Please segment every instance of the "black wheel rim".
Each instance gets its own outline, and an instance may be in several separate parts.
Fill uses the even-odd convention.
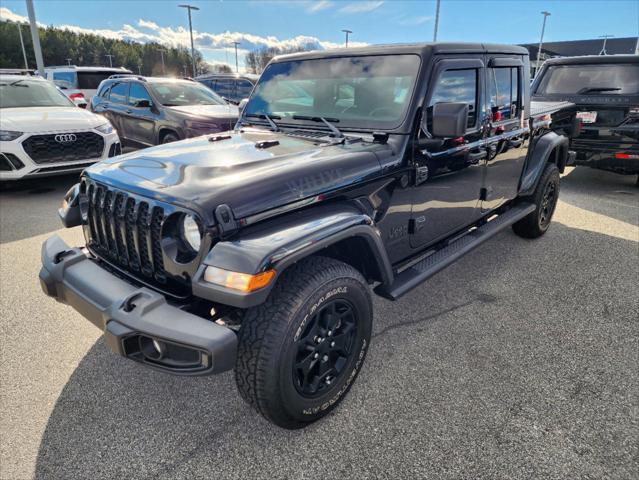
[[[557,190],[555,182],[551,181],[552,182],[548,182],[544,190],[539,211],[539,223],[541,228],[545,228],[549,225],[555,206],[557,198]]]
[[[357,319],[355,310],[350,302],[342,299],[335,299],[324,304],[308,321],[302,333],[296,343],[296,351],[293,366],[293,376],[295,387],[300,394],[307,397],[316,397],[321,395],[336,384],[346,369],[353,352],[357,330]]]

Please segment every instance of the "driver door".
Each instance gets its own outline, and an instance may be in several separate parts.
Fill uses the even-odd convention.
[[[480,197],[487,154],[484,137],[486,132],[483,105],[484,62],[483,56],[463,58],[442,58],[436,62],[433,70],[425,103],[423,107],[424,117],[415,155],[416,175],[410,229],[411,247],[417,249],[430,245],[473,223],[481,217]],[[436,138],[430,132],[433,106],[440,102],[468,103],[469,109],[465,135],[455,138]]]

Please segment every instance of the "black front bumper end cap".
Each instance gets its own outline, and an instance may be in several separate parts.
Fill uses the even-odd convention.
[[[44,242],[42,248],[42,266],[39,277],[44,293],[63,303],[71,306],[104,332],[107,345],[118,354],[160,370],[180,375],[204,375],[223,372],[234,368],[237,348],[237,336],[232,330],[182,310],[168,303],[163,295],[147,288],[139,288],[112,274],[100,266],[79,248],[71,248],[56,234]],[[166,350],[163,355],[146,355],[146,346],[151,344],[154,339]]]

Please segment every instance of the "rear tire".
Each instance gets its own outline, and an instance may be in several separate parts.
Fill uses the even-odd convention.
[[[325,416],[339,404],[349,390],[361,368],[370,342],[372,318],[372,303],[369,287],[360,273],[349,265],[327,257],[310,257],[297,263],[283,273],[264,304],[246,311],[239,334],[235,378],[241,396],[264,417],[278,426],[289,429],[301,428]]]
[[[552,163],[548,163],[545,168],[535,190],[531,196],[526,198],[536,205],[536,209],[525,217],[517,222],[512,227],[514,232],[519,236],[525,238],[537,238],[543,235],[548,229],[557,204],[560,186],[560,178],[559,171],[556,165]]]

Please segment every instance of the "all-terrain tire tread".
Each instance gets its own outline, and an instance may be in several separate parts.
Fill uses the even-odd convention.
[[[314,256],[305,259],[288,268],[281,276],[266,300],[262,305],[247,310],[243,318],[238,340],[238,347],[235,372],[235,379],[241,397],[261,414],[275,423],[282,425],[282,418],[287,415],[283,412],[279,412],[278,419],[273,418],[271,407],[267,406],[269,397],[265,389],[266,366],[267,360],[278,354],[275,340],[286,335],[287,323],[281,319],[288,319],[307,299],[310,293],[323,284],[339,278],[348,277],[366,286],[366,281],[358,271],[349,265],[328,257]],[[289,429],[304,425],[291,419]]]

